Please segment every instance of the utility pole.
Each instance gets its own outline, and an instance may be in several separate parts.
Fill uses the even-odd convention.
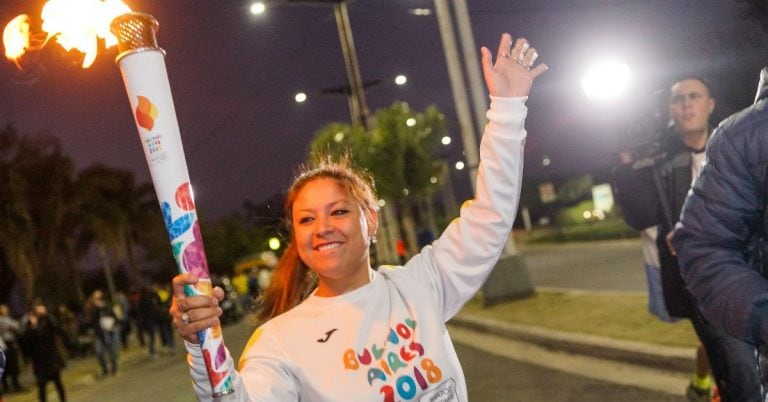
[[[462,137],[465,157],[470,170],[469,174],[474,194],[479,160],[478,135],[486,124],[485,112],[488,106],[486,93],[483,84],[480,65],[469,18],[469,11],[465,0],[434,0],[435,8],[444,49],[451,87]],[[484,300],[486,305],[493,304],[499,301],[530,296],[534,291],[523,257],[517,251],[513,235],[511,232],[505,244],[502,257],[483,286]],[[457,47],[450,4],[455,5],[454,13],[458,22],[464,61],[463,66]],[[466,71],[471,90],[471,97],[464,80],[464,68]],[[474,125],[468,99],[472,99],[475,120]]]
[[[309,5],[323,5],[332,4],[337,25],[338,33],[345,64],[351,96],[349,100],[349,105],[352,124],[362,126],[366,132],[370,129],[368,120],[369,112],[366,102],[363,85],[359,68],[347,7],[347,0],[283,0],[282,3],[300,5],[304,4]],[[280,1],[274,1],[273,4],[280,4]]]
[[[461,63],[456,42],[450,8],[447,0],[434,0],[435,8],[446,60],[452,92],[459,124],[461,137],[464,149],[464,155],[468,166],[470,183],[474,194],[479,160],[479,152],[477,142],[477,136],[471,115]]]
[[[344,58],[351,94],[350,111],[353,123],[362,126],[366,132],[370,130],[368,119],[369,111],[367,107],[358,61],[351,30],[346,1],[343,0],[338,2],[334,6],[334,12],[336,19],[340,41]]]

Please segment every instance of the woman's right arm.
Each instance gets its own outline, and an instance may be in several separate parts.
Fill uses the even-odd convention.
[[[188,274],[179,274],[173,280],[173,288],[174,298],[169,311],[173,324],[180,336],[184,338],[188,356],[188,362],[195,392],[200,401],[235,402],[247,402],[251,401],[268,402],[298,401],[298,386],[293,375],[287,370],[284,363],[287,359],[280,353],[280,348],[273,338],[263,334],[263,326],[256,330],[248,341],[237,370],[229,350],[225,348],[225,359],[223,364],[234,368],[228,374],[232,381],[233,393],[214,398],[202,349],[199,343],[197,333],[217,325],[222,312],[218,303],[225,296],[220,288],[214,288],[214,296],[185,296],[184,286],[197,284],[198,278]]]

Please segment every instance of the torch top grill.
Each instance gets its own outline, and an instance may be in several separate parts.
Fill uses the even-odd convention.
[[[110,23],[110,30],[118,38],[118,48],[119,52],[116,61],[130,53],[146,50],[161,50],[157,44],[156,33],[159,27],[158,21],[152,16],[148,14],[136,12],[132,12],[117,17]]]

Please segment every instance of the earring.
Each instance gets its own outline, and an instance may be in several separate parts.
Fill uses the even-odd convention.
[[[375,244],[377,243],[377,239],[375,235],[371,235],[370,242],[371,240],[371,244]]]

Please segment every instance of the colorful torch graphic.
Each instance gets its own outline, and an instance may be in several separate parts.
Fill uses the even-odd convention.
[[[116,41],[120,52],[116,61],[120,69],[170,239],[172,251],[180,272],[193,274],[201,278],[196,286],[185,289],[187,295],[212,294],[212,287],[187,167],[164,59],[164,51],[158,47],[155,36],[159,24],[153,16],[133,12],[119,0],[51,0],[44,6],[42,14],[45,35],[31,35],[30,30],[30,17],[21,15],[10,22],[4,30],[3,35],[6,56],[23,69],[22,56],[29,51],[39,50],[52,38],[67,50],[74,48],[84,52],[83,68],[87,68],[96,58],[98,37],[109,47]],[[198,333],[214,397],[234,393],[231,374],[234,369],[232,361],[227,359],[221,328],[218,326]]]
[[[150,14],[130,13],[115,18],[111,25],[111,30],[118,39],[119,54],[117,58],[152,178],[169,235],[174,256],[180,272],[187,272],[202,278],[197,285],[186,290],[188,294],[212,294],[212,288],[191,187],[164,59],[164,52],[156,45],[155,34],[159,24]],[[230,375],[232,363],[227,361],[221,328],[218,326],[198,333],[215,397],[233,392],[232,381]]]

